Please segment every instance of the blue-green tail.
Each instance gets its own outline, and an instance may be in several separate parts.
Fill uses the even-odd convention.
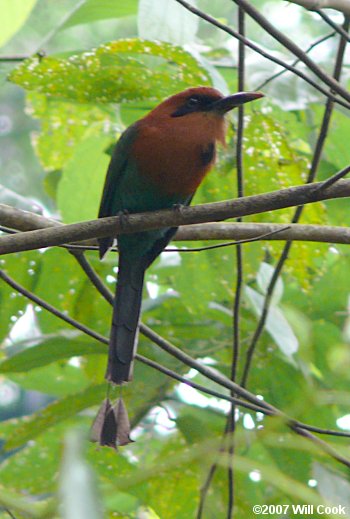
[[[115,384],[121,384],[132,379],[133,367],[133,361],[136,351],[138,336],[138,328],[142,298],[142,293],[145,269],[142,261],[136,261],[130,262],[130,259],[124,259],[123,254],[120,254],[115,301],[114,300],[112,323],[109,346],[109,354],[106,375],[106,379]]]

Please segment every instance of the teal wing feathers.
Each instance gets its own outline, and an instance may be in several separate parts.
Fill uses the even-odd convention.
[[[133,143],[137,136],[138,131],[137,126],[137,122],[128,128],[121,136],[114,149],[107,173],[105,182],[98,216],[99,218],[116,215],[121,211],[125,210],[122,205],[122,199],[121,199],[123,179],[128,171],[131,158],[130,153]],[[99,239],[100,257],[101,259],[112,244],[113,238],[108,237]]]

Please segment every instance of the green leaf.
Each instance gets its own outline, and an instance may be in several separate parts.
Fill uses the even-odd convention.
[[[317,488],[321,496],[329,503],[338,507],[342,506],[349,510],[350,504],[350,484],[346,475],[342,476],[340,472],[336,473],[320,463],[315,462],[313,465],[313,475],[318,483]]]
[[[158,332],[186,349],[194,357],[200,356],[209,351],[213,352],[221,349],[229,344],[231,331],[231,319],[218,310],[218,304],[223,305],[228,312],[232,294],[231,290],[233,277],[232,267],[233,263],[232,250],[226,249],[224,255],[220,249],[195,253],[176,254],[181,262],[178,266],[168,266],[168,262],[174,253],[164,252],[158,262],[149,271],[149,280],[158,284],[165,293],[170,289],[175,290],[179,297],[164,300],[163,304],[144,314],[144,319],[148,319],[151,326],[155,323],[155,328]],[[211,274],[215,272],[221,272],[220,280]],[[186,247],[192,245],[186,242]],[[184,342],[182,337],[187,337]],[[194,245],[199,246],[198,242]]]
[[[34,92],[28,93],[26,101],[28,113],[34,118],[40,120],[40,131],[32,134],[32,142],[37,155],[43,167],[47,170],[59,170],[63,168],[67,162],[75,153],[77,144],[83,140],[86,134],[90,134],[94,133],[98,135],[104,134],[115,133],[108,124],[112,116],[106,109],[88,104],[81,104],[71,103],[56,99]]]
[[[309,167],[308,155],[307,151],[308,146],[302,139],[298,140],[289,131],[289,124],[285,127],[277,120],[283,116],[275,109],[271,114],[254,110],[250,113],[245,132],[246,142],[244,157],[244,163],[247,181],[246,186],[246,195],[252,195],[289,187],[305,183]],[[319,274],[322,267],[321,260],[329,247],[321,244],[312,244],[304,242],[295,242],[290,253],[287,268],[300,281],[303,288],[310,288],[310,281],[312,277]],[[323,224],[326,220],[325,206],[321,203],[315,203],[305,207],[302,218],[302,223]],[[273,221],[286,224],[290,222],[296,208],[289,208],[273,212]],[[280,242],[266,244],[266,248],[275,256],[279,257],[282,247]],[[258,215],[254,215],[250,220],[271,222],[271,212]],[[291,114],[286,117],[286,122],[292,124],[294,118]],[[294,121],[294,128],[299,128],[300,124]],[[278,118],[274,117],[274,112],[278,112]],[[306,270],[304,266],[306,263],[310,267]],[[302,146],[303,152],[299,152]]]
[[[0,11],[1,15],[0,28],[0,48],[22,27],[36,3],[36,0],[0,0]]]
[[[76,25],[89,23],[101,20],[110,19],[133,15],[137,13],[138,0],[124,0],[121,2],[117,2],[114,0],[87,0],[65,23],[62,27],[62,29]]]
[[[1,268],[18,282],[24,285],[27,289],[31,290],[34,288],[38,278],[38,274],[40,270],[42,257],[43,256],[36,251],[23,254],[15,254],[4,257],[0,261]],[[5,338],[18,318],[22,315],[29,301],[19,294],[2,280],[0,280],[0,320],[1,324],[0,331],[0,342]]]
[[[299,346],[298,341],[290,325],[283,314],[283,312],[276,306],[272,304],[269,310],[266,322],[266,329],[273,338],[280,349],[289,358],[297,351]],[[245,293],[255,312],[259,317],[261,316],[265,298],[255,290],[248,286],[245,286]]]
[[[6,439],[5,450],[11,450],[23,446],[26,442],[36,437],[48,428],[65,420],[74,416],[81,411],[94,405],[98,405],[104,398],[106,390],[106,383],[89,387],[80,393],[72,394],[47,406],[46,408],[35,413],[26,419],[16,420],[16,434]]]
[[[57,203],[64,222],[68,223],[97,218],[99,204],[105,177],[110,157],[104,152],[110,143],[110,138],[103,136],[98,137],[92,136],[86,138],[76,146],[74,154],[63,171],[57,192]]]
[[[199,23],[198,17],[183,8],[183,6],[171,0],[164,0],[160,3],[156,0],[140,0],[138,14],[138,27],[140,37],[147,39],[167,41],[175,44],[182,45],[195,41]],[[196,1],[192,0],[190,4],[196,6]]]
[[[70,394],[84,390],[92,383],[85,374],[81,367],[73,366],[66,362],[56,363],[46,365],[41,368],[32,369],[31,371],[18,373],[8,373],[7,377],[19,385],[24,389],[28,391],[37,391],[57,398],[64,397]]]
[[[81,417],[58,424],[51,428],[43,430],[41,435],[34,441],[30,442],[22,449],[12,454],[0,467],[0,476],[2,485],[7,485],[21,494],[29,495],[28,493],[37,495],[44,494],[53,494],[56,490],[57,478],[62,452],[62,441],[65,430],[77,424],[82,425],[82,420],[87,430],[89,425],[87,418],[83,421]],[[8,436],[15,435],[18,423],[17,419],[10,422],[2,423],[2,437],[5,431]]]
[[[19,353],[7,359],[0,364],[0,372],[4,373],[29,371],[29,370],[47,365],[58,360],[67,359],[76,356],[95,354],[107,354],[106,346],[94,340],[83,339],[79,332],[69,331],[62,331],[54,337],[47,337],[43,336],[40,340],[40,344],[35,346],[27,347]],[[26,346],[25,341],[19,344],[24,347]]]
[[[59,310],[72,316],[82,287],[85,281],[82,271],[74,257],[62,248],[50,248],[39,254],[40,262],[37,268],[38,274],[36,279],[35,292],[38,296],[49,302]],[[40,328],[43,334],[56,334],[61,327],[65,329],[70,326],[48,311],[43,310],[37,313]]]
[[[325,154],[328,162],[336,166],[336,168],[340,170],[350,162],[350,151],[347,137],[350,131],[350,119],[347,113],[343,113],[337,109],[333,111],[332,116],[331,125],[325,148]],[[323,107],[316,105],[313,108],[318,123],[323,115]],[[335,172],[336,171],[329,171],[329,176]]]
[[[197,83],[202,84],[209,84],[208,74],[198,63],[193,56],[179,47],[166,43],[147,41],[136,39],[125,39],[104,44],[88,52],[73,55],[65,59],[51,56],[43,58],[33,57],[25,61],[16,69],[11,72],[9,80],[28,90],[34,90],[52,96],[84,103],[90,102],[104,103],[153,99],[158,99]]]
[[[265,262],[262,262],[258,271],[256,280],[261,293],[266,295],[268,287],[271,281],[274,271],[275,270],[273,266]],[[284,288],[282,279],[279,277],[275,285],[275,288],[272,296],[271,301],[276,306],[280,301],[282,297]]]
[[[176,424],[186,440],[187,444],[194,444],[201,441],[205,442],[211,438],[219,437],[225,422],[225,417],[224,413],[220,413],[216,409],[208,407],[207,409],[194,407],[195,406],[183,406],[179,411],[179,415],[176,420]]]
[[[14,493],[12,487],[10,491],[10,489],[5,487],[1,484],[0,493],[0,500],[2,510],[6,511],[6,516],[9,510],[16,513],[22,514],[15,517],[29,517],[36,518],[47,516],[48,510],[45,501],[37,502],[32,502],[34,501],[33,497],[26,495],[24,499],[22,493]],[[11,513],[11,515],[14,519],[15,516]],[[2,512],[0,516],[3,516]]]

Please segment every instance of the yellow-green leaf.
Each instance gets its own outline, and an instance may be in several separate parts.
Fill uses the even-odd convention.
[[[52,96],[84,103],[89,102],[102,103],[131,101],[149,99],[159,99],[187,87],[200,84],[210,84],[207,72],[202,68],[194,57],[180,47],[168,43],[135,39],[125,39],[104,44],[90,51],[69,56],[65,58],[52,56],[42,57],[35,56],[23,62],[18,68],[11,72],[9,80],[28,90],[34,90]]]

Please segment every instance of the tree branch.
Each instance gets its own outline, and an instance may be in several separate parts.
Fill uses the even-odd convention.
[[[254,395],[248,391],[242,388],[242,392],[237,384],[233,384],[229,379],[219,372],[209,367],[203,365],[167,341],[155,332],[141,322],[140,327],[140,332],[144,334],[164,350],[187,365],[193,368],[218,384],[229,389],[235,389],[235,393],[239,394],[249,402],[248,408],[267,414],[274,414],[281,415],[283,414],[271,405],[259,399]],[[37,305],[43,308],[70,325],[102,343],[107,345],[109,340],[83,324],[68,316],[49,303],[25,288],[2,270],[0,270],[0,278],[15,290]],[[136,353],[135,358],[140,361],[184,383],[188,383],[189,381],[157,363]],[[241,401],[226,395],[222,395],[223,398],[237,404]],[[221,393],[209,390],[209,394],[217,397]],[[196,383],[196,388],[205,391],[205,388]]]
[[[252,18],[269,34],[304,63],[310,71],[312,71],[315,75],[335,92],[342,96],[346,100],[350,103],[350,93],[340,84],[338,80],[324,72],[295,42],[286,36],[286,34],[278,30],[260,11],[247,0],[232,0],[240,7]]]
[[[317,90],[321,92],[327,97],[332,99],[339,104],[349,109],[350,94],[338,83],[334,86],[334,81],[326,74],[297,46],[287,38],[287,40],[299,51],[293,53],[297,56],[305,63],[306,61],[312,64],[311,70],[317,75],[315,68],[320,72],[324,82],[327,84],[330,78],[333,90],[337,93],[339,89],[345,99],[349,98],[347,103],[338,98],[331,92],[303,73],[303,72],[286,62],[269,53],[231,28],[190,4],[185,0],[175,0],[192,13],[234,37],[265,58],[277,64],[290,71],[311,85]],[[270,34],[274,36],[271,31],[278,31],[252,6],[248,2],[244,5],[243,2],[239,5],[252,17],[257,16],[261,22],[260,25]],[[264,25],[269,24],[268,28]],[[279,39],[278,41],[283,44]],[[249,8],[253,10],[252,12]]]
[[[289,255],[293,242],[291,241],[286,241],[268,285],[261,314],[257,326],[246,355],[246,361],[241,382],[241,386],[246,386],[248,375],[255,350],[261,335],[264,329],[266,321],[276,284]],[[321,125],[319,130],[312,160],[305,185],[312,185],[317,192],[326,191],[332,184],[332,182],[339,182],[338,177],[346,174],[348,169],[347,167],[326,181],[321,183],[315,184],[315,179],[323,151],[330,124],[331,116],[333,112],[334,104],[329,97],[326,102]],[[346,46],[346,39],[341,36],[338,46],[333,75],[336,80],[340,80],[343,62]],[[292,220],[293,224],[298,223],[304,210],[304,205],[300,204],[295,210]],[[345,16],[344,25],[344,29],[347,33],[349,29],[349,20]]]
[[[289,427],[293,429],[297,427],[308,431],[326,435],[350,438],[350,433],[336,430],[324,429],[303,423],[288,417],[281,411],[271,406],[264,401],[260,401],[259,404],[250,402],[246,406],[246,402],[236,398],[237,405],[241,405],[255,411],[271,416],[275,415],[284,416]],[[112,305],[113,303],[113,294],[104,284],[96,272],[87,260],[83,254],[74,254],[74,255],[91,282],[102,296]],[[207,389],[195,383],[190,382],[186,379],[150,360],[137,354],[136,358],[142,362],[151,366],[175,379],[192,386],[199,390],[220,398],[218,393],[208,393]],[[142,324],[141,332],[150,339],[155,339],[148,332],[149,328]],[[62,314],[64,320],[68,317],[64,314]],[[180,360],[183,359],[177,355],[174,356]],[[235,402],[229,398],[225,398],[233,403]],[[180,351],[176,347],[172,346],[176,351]],[[108,342],[104,337],[102,342]],[[155,344],[162,345],[155,341]],[[24,295],[28,294],[27,290]],[[37,297],[30,293],[32,298],[32,296]],[[231,391],[231,399],[232,397],[232,389]]]
[[[350,244],[350,228],[346,227],[294,224],[254,223],[240,223],[206,223],[180,227],[175,236],[175,241],[214,240],[241,240],[253,238],[261,236],[263,240],[275,241],[278,240],[317,242],[346,244]]]
[[[30,56],[18,55],[14,55],[10,56],[0,56],[0,62],[19,62],[23,61],[29,57]]]
[[[126,217],[111,217],[66,225],[55,225],[51,228],[41,229],[0,237],[0,254],[4,254],[66,244],[72,242],[101,237],[147,230],[212,221],[216,221],[275,210],[283,208],[302,205],[323,200],[350,197],[350,180],[339,180],[337,183],[324,190],[316,190],[321,183],[299,186],[259,195],[255,195],[238,199],[189,207],[185,207],[145,213],[131,214]],[[6,225],[10,222],[8,218],[11,207],[0,205],[0,225]]]
[[[231,381],[220,373],[199,363],[186,354],[163,339],[143,324],[142,334],[146,331],[148,337],[159,345],[164,344],[168,347],[162,349],[164,349],[186,364],[192,367],[207,377],[220,385],[225,387],[247,399],[248,403],[239,399],[210,390],[184,378],[159,364],[138,354],[134,358],[173,378],[206,393],[228,400],[237,404],[255,411],[261,412],[267,415],[275,415],[284,418],[289,426],[298,433],[302,433],[299,429],[306,431],[312,431],[328,435],[349,437],[349,434],[339,431],[326,430],[304,424],[289,418],[282,412],[273,406],[264,401],[259,399],[255,395],[235,384],[233,388]],[[4,271],[0,270],[0,276],[7,284],[27,298],[64,321],[104,344],[108,344],[108,339],[95,332],[83,324],[71,318],[41,298],[25,288],[10,277]],[[323,443],[321,446],[333,457],[345,465],[350,466],[350,462],[345,458],[341,457],[331,448],[327,451],[327,444]],[[310,440],[314,438],[313,435],[309,435]],[[316,438],[320,444],[321,440]]]
[[[350,38],[349,34],[345,31],[343,27],[337,24],[327,15],[321,10],[315,10],[316,13],[332,28],[339,34],[347,41],[350,42]]]
[[[139,327],[140,332],[162,349],[185,364],[201,373],[206,377],[214,381],[246,399],[250,402],[257,406],[265,408],[273,414],[280,414],[282,413],[271,405],[263,401],[259,400],[256,396],[241,388],[227,377],[216,370],[213,369],[200,363],[159,335],[141,321]],[[113,295],[104,285],[101,281],[98,275],[83,255],[81,254],[76,256],[76,258],[90,280],[107,302],[113,305]]]
[[[265,240],[279,240],[320,242],[346,244],[350,244],[350,229],[346,227],[335,226],[290,224],[260,223],[242,223],[238,222],[232,223],[205,223],[180,226],[172,241],[242,240],[259,238]],[[5,232],[14,229],[21,231],[29,231],[42,228],[63,226],[60,222],[13,207],[0,204],[0,221],[6,222]],[[91,239],[84,242],[88,249],[97,249],[97,240]],[[324,185],[328,180],[318,185],[320,190],[325,189]],[[84,250],[84,245],[78,245],[77,249]]]
[[[320,44],[329,39],[333,37],[337,34],[341,28],[340,29],[337,25],[337,30],[326,35],[321,37],[311,44],[310,45],[304,52],[308,54],[316,47]],[[261,90],[269,83],[279,77],[285,74],[289,70],[285,68],[273,74],[256,87],[256,90]],[[301,61],[298,58],[292,63],[293,68],[294,67]]]
[[[346,15],[350,15],[350,4],[348,0],[286,0],[306,8],[308,10],[317,10],[321,9],[328,8],[334,9],[343,13]]]

